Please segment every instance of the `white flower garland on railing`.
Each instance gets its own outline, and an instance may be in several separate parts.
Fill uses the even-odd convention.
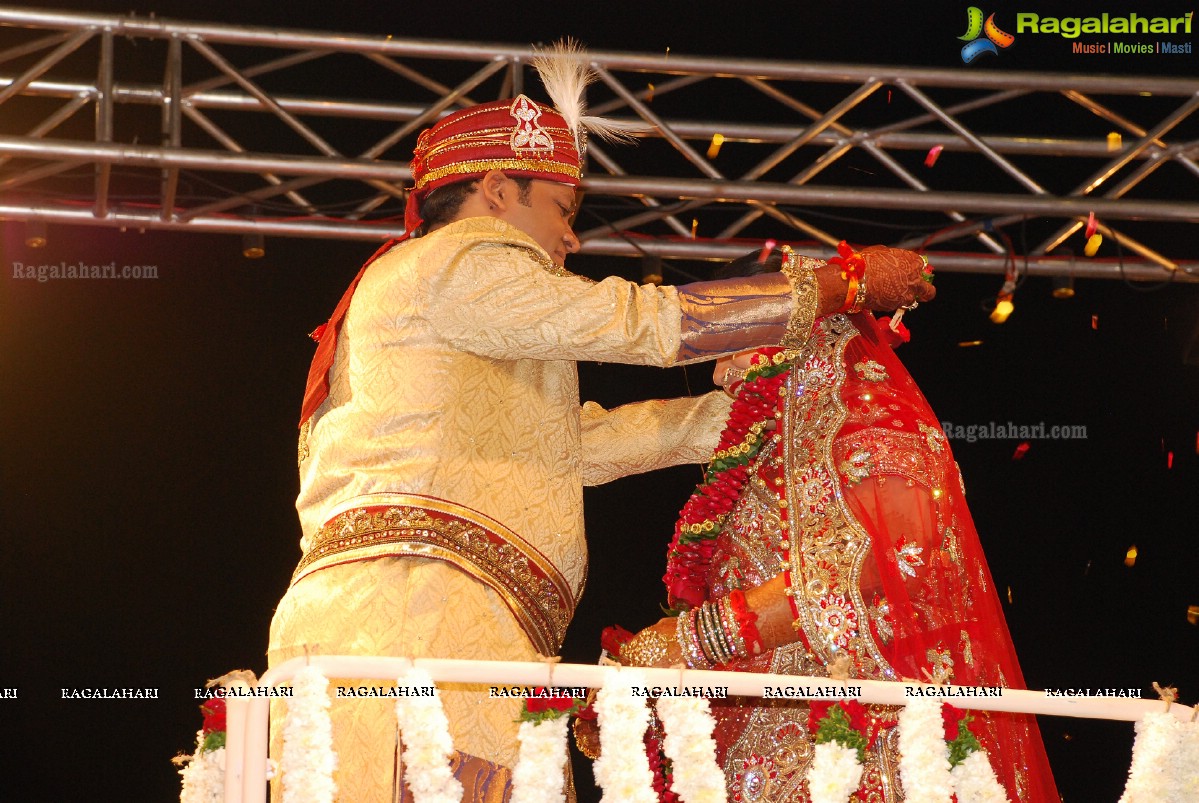
[[[808,770],[809,793],[812,803],[846,803],[852,793],[859,788],[864,766],[859,762],[857,749],[848,747],[836,741],[831,741],[814,745],[813,759]]]
[[[1199,800],[1199,723],[1193,719],[1184,723],[1180,744],[1175,754],[1174,765],[1178,780],[1178,787],[1183,800]]]
[[[687,803],[724,803],[727,798],[724,773],[716,761],[716,743],[712,735],[716,724],[708,700],[700,697],[659,697],[656,708],[664,729],[663,750],[672,763],[671,788]]]
[[[594,704],[600,727],[601,755],[594,763],[593,770],[596,781],[603,791],[603,800],[607,803],[657,803],[657,796],[653,789],[653,776],[646,753],[644,739],[649,722],[649,711],[644,698],[634,698],[632,691],[634,687],[643,688],[647,686],[645,674],[634,668],[624,668],[607,674]]]
[[[332,803],[337,789],[332,776],[337,764],[337,758],[332,746],[332,727],[328,709],[332,705],[327,692],[328,680],[317,667],[307,666],[297,672],[292,682],[293,695],[288,701],[287,715],[283,731],[283,752],[280,768],[282,775],[282,798],[285,803]]]
[[[539,722],[529,721],[522,722],[518,731],[520,746],[518,760],[513,772],[513,789],[510,803],[560,803],[565,800],[564,782],[564,767],[568,757],[566,743],[570,717],[565,715],[555,719],[547,719]]]
[[[940,700],[932,697],[918,697],[909,702],[900,713],[898,718],[900,759],[899,764],[901,782],[905,791],[905,803],[949,803],[953,794],[953,785],[950,768],[948,747],[944,739],[944,727]]]
[[[1199,748],[1195,743],[1199,736],[1195,733],[1188,733],[1188,725],[1166,712],[1150,712],[1135,724],[1136,732],[1128,781],[1119,803],[1192,803],[1199,798],[1199,771],[1194,767],[1199,758]],[[1189,730],[1196,730],[1192,723]],[[1183,764],[1189,759],[1190,765]]]
[[[398,685],[413,690],[411,694],[398,696],[395,708],[403,745],[404,779],[416,803],[460,803],[463,795],[463,786],[450,770],[450,759],[454,751],[448,722],[434,683],[429,673],[414,666],[398,678]],[[426,697],[418,690],[431,688],[434,693]]]
[[[197,747],[195,752],[190,758],[182,757],[176,762],[187,762],[178,772],[182,777],[182,788],[179,803],[222,803],[224,799],[224,784],[226,748],[222,747],[214,750],[203,750],[204,734],[202,730],[197,733]]]
[[[950,771],[958,803],[1010,803],[1005,790],[1000,783],[990,763],[986,750],[975,750]]]

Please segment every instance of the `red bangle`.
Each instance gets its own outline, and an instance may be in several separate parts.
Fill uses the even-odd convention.
[[[756,625],[758,615],[749,608],[744,593],[740,590],[733,590],[728,597],[728,602],[734,614],[741,635],[744,640],[748,652],[752,655],[761,654],[763,646],[760,633]]]

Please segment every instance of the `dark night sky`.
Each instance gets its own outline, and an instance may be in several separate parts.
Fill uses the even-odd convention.
[[[190,748],[199,721],[192,689],[234,667],[264,670],[268,622],[299,555],[295,512],[295,421],[312,346],[305,334],[324,320],[371,245],[329,241],[271,240],[264,260],[246,261],[234,236],[52,227],[46,250],[27,250],[20,223],[0,222],[0,534],[1,687],[19,687],[18,700],[0,700],[0,750],[6,757],[6,800],[169,800],[179,787],[169,757]],[[1086,441],[1036,441],[1023,460],[1013,461],[1014,439],[953,443],[997,585],[1013,589],[1008,618],[1031,687],[1148,687],[1152,681],[1177,684],[1187,704],[1199,699],[1199,628],[1186,623],[1186,606],[1199,604],[1199,562],[1193,509],[1199,488],[1199,292],[1191,285],[1146,292],[1119,282],[1080,281],[1074,300],[1052,300],[1048,280],[1029,279],[1017,296],[1017,311],[1003,328],[989,324],[979,304],[998,290],[998,278],[942,274],[937,301],[910,315],[914,338],[900,353],[944,422],[1086,425]],[[595,49],[956,66],[966,4],[794,4],[786,26],[764,13],[733,18],[745,3],[708,13],[645,12],[646,3],[612,2],[582,7],[528,3],[476,15],[462,2],[393,7],[351,3],[309,12],[284,4],[137,2],[46,5],[252,24],[521,44],[573,33]],[[617,622],[633,630],[656,619],[664,552],[675,514],[700,475],[688,466],[588,490],[586,501],[592,559],[589,586],[564,650],[567,661],[594,662],[600,626]],[[1060,787],[1067,800],[1115,801],[1127,769],[1132,726],[1051,718],[1041,722]],[[582,366],[583,395],[605,404],[708,390],[709,368],[670,369]],[[12,280],[8,265],[62,261],[157,265],[157,281],[40,283]],[[158,687],[160,699],[141,702],[61,701],[60,687]],[[1079,70],[1078,64],[1029,43],[1001,65],[1022,70]],[[1194,55],[1169,61],[1109,62],[1103,70],[1195,76]],[[635,261],[579,258],[572,268],[590,276],[639,274]],[[858,221],[846,237],[885,242],[894,232]],[[1178,239],[1169,255],[1196,259],[1193,235]],[[1163,2],[1138,13],[1184,13],[1184,4]],[[1135,569],[1121,563],[1133,542],[1141,552]],[[1027,3],[1027,9],[1053,14],[1049,3]],[[1176,197],[1195,201],[1193,181]]]

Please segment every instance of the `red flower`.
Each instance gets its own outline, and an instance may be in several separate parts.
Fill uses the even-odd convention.
[[[809,730],[814,733],[819,728],[819,723],[827,714],[836,701],[824,700],[814,700],[809,700]]]
[[[567,696],[547,696],[545,687],[535,687],[535,695],[526,699],[526,710],[532,713],[539,713],[549,711],[570,712],[576,703],[575,697]]]
[[[222,732],[226,730],[226,706],[224,697],[213,697],[200,706],[201,711],[204,715],[202,730],[204,734],[216,732]]]
[[[957,708],[946,703],[942,705],[942,713],[944,728],[944,737],[946,741],[953,741],[958,738],[959,732],[959,722],[970,714],[967,710]]]
[[[601,647],[613,657],[618,656],[621,648],[625,643],[632,639],[634,634],[618,625],[614,625],[603,629],[601,633]]]

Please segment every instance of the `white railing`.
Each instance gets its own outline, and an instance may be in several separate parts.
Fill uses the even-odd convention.
[[[269,695],[265,690],[288,684],[298,670],[309,664],[319,669],[326,677],[394,680],[415,664],[437,681],[529,686],[602,687],[607,673],[621,670],[617,667],[541,662],[516,662],[335,656],[295,658],[265,673],[258,683],[256,694],[241,680],[226,685],[232,692],[226,697],[227,727],[225,786],[225,803],[262,803],[267,799]],[[951,687],[961,695],[946,696],[946,701],[971,709],[1136,722],[1147,713],[1168,708],[1159,700],[1102,697],[1050,696],[1043,691],[1003,689],[1001,696],[989,696],[985,690],[967,691],[970,687]],[[675,687],[697,686],[727,687],[729,696],[764,696],[768,687],[828,687],[831,679],[824,677],[671,669],[642,669],[650,686]],[[860,702],[904,706],[917,684],[853,679],[837,684],[861,687]],[[1181,721],[1194,721],[1197,709],[1173,703],[1167,710]]]

